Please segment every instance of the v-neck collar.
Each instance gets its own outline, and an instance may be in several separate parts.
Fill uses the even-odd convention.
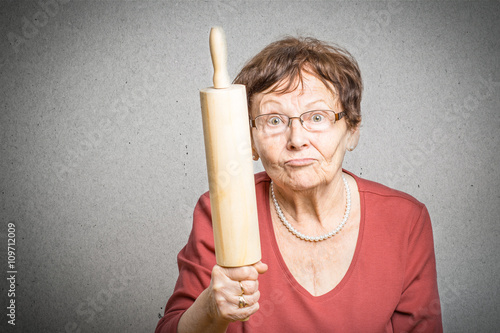
[[[284,259],[279,249],[273,225],[269,201],[269,190],[270,182],[266,182],[265,191],[266,219],[268,222],[264,226],[270,238],[271,246],[275,256],[283,273],[286,277],[291,286],[306,297],[319,302],[332,298],[342,290],[347,283],[354,270],[356,269],[356,265],[362,245],[365,223],[365,207],[364,196],[359,183],[359,178],[350,172],[344,170],[342,171],[352,176],[356,182],[358,189],[360,204],[360,224],[354,253],[351,262],[347,271],[338,284],[331,290],[324,294],[318,296],[314,296],[299,283],[293,275],[286,264]]]

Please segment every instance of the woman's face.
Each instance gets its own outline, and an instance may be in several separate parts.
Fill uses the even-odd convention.
[[[340,175],[345,152],[348,147],[356,146],[359,135],[358,129],[348,129],[344,118],[335,122],[330,130],[323,132],[310,132],[303,128],[299,119],[293,119],[291,124],[284,133],[275,135],[267,135],[255,128],[252,129],[253,150],[261,159],[266,172],[277,185],[288,187],[294,190],[305,190],[331,182],[336,175]],[[271,93],[262,93],[255,95],[252,110],[252,118],[262,114],[275,113],[284,114],[290,117],[297,117],[308,110],[332,110],[336,112],[341,112],[340,106],[337,100],[321,81],[312,75],[304,72],[303,77],[303,84],[298,86],[296,90],[287,94]]]

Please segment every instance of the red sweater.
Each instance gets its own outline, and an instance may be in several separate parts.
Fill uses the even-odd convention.
[[[361,211],[359,234],[354,255],[348,271],[339,284],[332,291],[320,296],[313,296],[296,281],[288,269],[279,251],[272,225],[269,202],[269,177],[264,172],[256,175],[256,187],[262,254],[262,261],[269,265],[269,271],[259,277],[260,310],[252,316],[249,321],[231,323],[227,332],[414,332],[442,332],[441,313],[437,284],[433,239],[430,218],[425,206],[409,195],[352,175],[355,179],[359,188]],[[175,289],[166,306],[164,317],[159,321],[156,332],[176,332],[177,323],[184,312],[210,283],[212,266],[216,265],[209,196],[206,192],[199,200],[195,209],[193,228],[187,244],[178,255],[179,276]]]

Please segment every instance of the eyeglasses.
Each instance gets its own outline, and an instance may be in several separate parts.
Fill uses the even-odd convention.
[[[332,128],[334,123],[342,118],[346,115],[345,112],[341,112],[337,113],[331,110],[312,110],[303,113],[297,117],[292,117],[282,114],[263,114],[258,116],[253,119],[250,119],[250,126],[255,128],[266,135],[275,135],[284,133],[289,126],[291,126],[293,119],[299,119],[303,128],[311,132],[320,132],[327,131]]]

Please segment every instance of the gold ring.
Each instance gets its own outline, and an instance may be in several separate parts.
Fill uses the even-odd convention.
[[[248,304],[245,299],[241,294],[239,297],[239,302],[238,306],[239,308],[243,308],[247,306]]]
[[[241,294],[239,295],[244,295],[245,293],[243,286],[240,280],[239,283],[241,290]]]

